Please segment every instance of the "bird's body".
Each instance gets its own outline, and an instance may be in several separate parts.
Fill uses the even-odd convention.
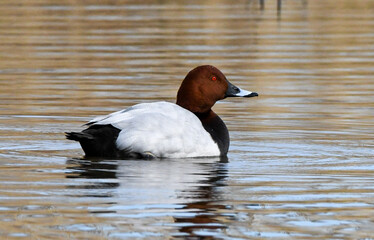
[[[86,124],[89,127],[81,132],[71,132],[66,135],[69,140],[79,141],[86,155],[91,156],[125,158],[142,158],[157,157],[174,158],[222,156],[226,155],[229,147],[229,134],[226,126],[219,116],[214,113],[211,108],[215,102],[228,96],[242,96],[246,97],[257,96],[257,94],[241,90],[228,82],[224,75],[217,69],[211,66],[201,66],[193,70],[187,75],[178,92],[177,103],[164,102],[142,103],[120,111],[115,112],[105,116],[95,118]]]
[[[215,143],[211,136],[204,128],[202,123],[196,115],[189,111],[173,103],[165,102],[155,102],[151,103],[143,103],[135,105],[127,109],[112,113],[106,116],[96,118],[86,124],[90,127],[82,132],[88,135],[86,136],[77,134],[77,139],[87,143],[82,145],[83,150],[90,155],[105,155],[101,152],[111,152],[113,157],[145,157],[152,155],[159,157],[173,158],[205,156],[217,156],[221,155],[218,147]],[[104,136],[108,136],[115,141],[111,144],[106,146],[107,150],[95,152],[98,148],[95,143],[99,142]],[[196,145],[197,141],[200,144]]]

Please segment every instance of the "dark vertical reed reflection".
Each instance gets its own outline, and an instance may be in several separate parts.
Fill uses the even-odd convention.
[[[282,4],[282,0],[277,0],[277,21],[280,22],[281,18],[281,14]]]
[[[282,0],[277,0],[277,7],[278,15],[280,13],[282,5]]]
[[[264,10],[265,6],[265,5],[264,1],[266,0],[259,0],[260,5],[260,9],[263,10]]]
[[[282,0],[277,0],[277,14],[280,15],[280,13],[282,6]],[[265,0],[259,0],[260,8],[260,10],[264,10],[265,8]],[[303,4],[305,1],[307,0],[303,0]]]

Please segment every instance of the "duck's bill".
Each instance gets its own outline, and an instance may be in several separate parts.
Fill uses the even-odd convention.
[[[252,92],[245,90],[239,88],[229,82],[228,83],[228,88],[225,94],[225,97],[253,97],[258,96],[258,93],[254,92]]]

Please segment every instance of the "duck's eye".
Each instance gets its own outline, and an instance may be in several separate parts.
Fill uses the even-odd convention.
[[[217,79],[214,75],[211,79],[214,81],[218,80]]]

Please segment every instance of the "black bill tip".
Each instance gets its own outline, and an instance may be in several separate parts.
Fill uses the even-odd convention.
[[[255,92],[252,92],[249,94],[242,97],[255,97],[259,96],[259,94]]]

